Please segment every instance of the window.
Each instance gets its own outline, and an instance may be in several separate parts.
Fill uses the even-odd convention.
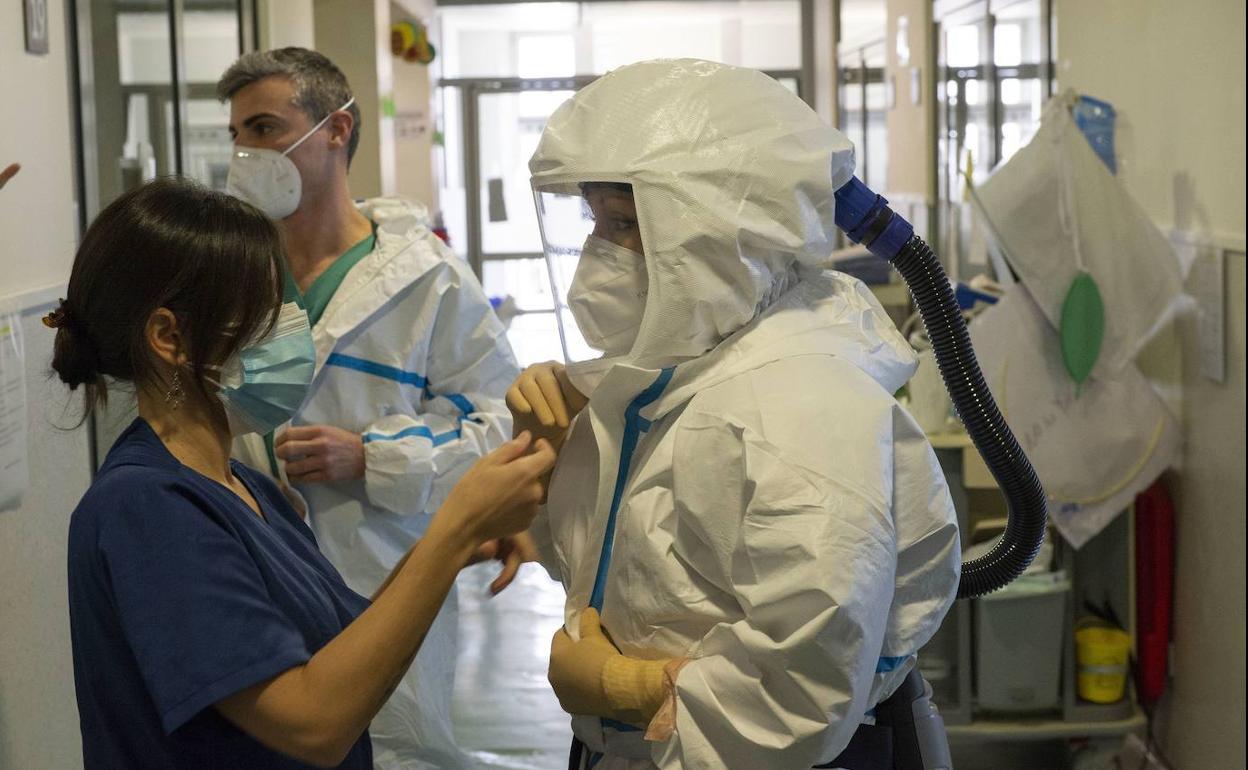
[[[969,210],[968,176],[972,185],[982,182],[994,167],[1007,160],[1027,142],[1038,125],[1044,102],[1052,92],[1050,47],[1051,5],[1050,0],[1022,0],[1008,4],[979,1],[939,19],[939,63],[937,159],[938,180],[937,239],[952,277],[969,277],[986,269],[986,242]]]
[[[885,80],[887,23],[887,6],[883,0],[841,0],[838,9],[837,127],[855,147],[855,175],[871,188],[879,192],[886,192],[888,187],[888,145],[887,114],[890,107],[890,84]],[[849,244],[840,236],[842,245]]]

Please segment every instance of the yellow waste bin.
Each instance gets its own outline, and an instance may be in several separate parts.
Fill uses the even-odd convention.
[[[1103,625],[1090,625],[1080,628],[1075,632],[1077,668],[1077,689],[1079,697],[1090,702],[1102,704],[1115,703],[1123,698],[1126,688],[1131,640],[1129,634],[1120,629]]]

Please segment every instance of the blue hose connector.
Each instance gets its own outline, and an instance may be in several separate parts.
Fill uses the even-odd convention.
[[[835,224],[855,243],[862,243],[873,254],[891,262],[901,251],[913,235],[913,226],[889,208],[887,199],[875,193],[855,176],[835,192]]]

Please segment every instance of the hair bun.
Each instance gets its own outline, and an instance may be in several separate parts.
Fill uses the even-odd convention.
[[[45,324],[57,329],[54,345],[52,368],[63,382],[72,390],[83,384],[97,384],[101,382],[100,362],[93,345],[71,321],[62,304],[61,308],[44,319]],[[50,318],[58,323],[54,326],[48,323]]]

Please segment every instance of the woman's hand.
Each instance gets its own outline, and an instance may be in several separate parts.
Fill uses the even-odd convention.
[[[588,399],[573,387],[567,376],[565,365],[553,361],[530,366],[522,372],[507,392],[506,402],[513,416],[514,434],[529,430],[536,436],[549,440],[556,449],[560,446],[572,419],[586,406]]]
[[[497,595],[507,588],[514,580],[522,563],[538,561],[538,556],[536,546],[528,532],[522,532],[512,536],[501,538],[484,543],[477,550],[471,564],[495,560],[501,562],[503,566],[501,573],[490,585],[491,595]]]
[[[435,517],[431,527],[449,528],[467,536],[475,549],[485,542],[505,538],[527,530],[537,512],[538,505],[544,494],[542,478],[554,466],[555,454],[549,443],[541,438],[532,443],[530,434],[522,433],[475,463],[453,488]]]

